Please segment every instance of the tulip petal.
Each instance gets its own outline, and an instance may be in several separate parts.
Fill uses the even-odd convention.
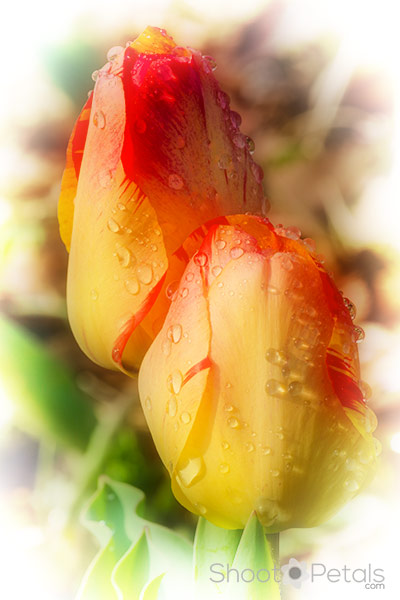
[[[172,41],[155,28],[148,28],[144,34],[125,51],[122,79],[124,84],[127,120],[122,160],[127,177],[136,182],[155,207],[163,231],[168,252],[174,252],[187,236],[203,222],[219,215],[243,211],[259,212],[263,196],[259,168],[255,166],[243,137],[231,120],[228,104],[205,61],[195,52],[172,46]],[[179,215],[179,220],[172,215]]]
[[[139,331],[137,327],[155,300],[167,267],[167,260],[162,235],[155,212],[148,199],[134,184],[127,181],[119,159],[123,142],[125,119],[124,98],[121,80],[117,77],[103,75],[97,81],[75,202],[74,223],[69,263],[67,296],[69,317],[74,334],[82,349],[99,364],[114,369],[124,359],[124,366],[129,367],[141,358],[135,344],[146,347],[150,341],[146,333]],[[134,344],[130,344],[129,353],[124,353],[125,346],[134,329],[137,333]]]
[[[161,458],[171,474],[175,471],[178,460],[191,434],[207,382],[210,365],[208,357],[210,338],[210,332],[208,312],[200,266],[190,262],[177,293],[178,301],[172,302],[168,315],[155,343],[151,346],[142,363],[139,376],[139,388],[143,409]],[[201,457],[197,455],[186,470],[182,467],[182,477],[193,482],[197,475],[196,468],[200,471]],[[156,382],[154,376],[157,371]]]
[[[314,257],[302,242],[281,236],[269,222],[258,218],[244,215],[224,219],[224,224],[207,224],[205,237],[198,230],[196,236],[204,240],[186,269],[189,273],[197,264],[200,268],[204,304],[199,314],[198,304],[186,303],[184,309],[188,335],[194,339],[207,326],[208,352],[204,344],[199,354],[207,368],[207,376],[184,398],[181,407],[190,406],[195,418],[188,434],[176,438],[170,422],[162,417],[165,412],[165,391],[151,380],[151,371],[164,368],[165,359],[160,350],[161,338],[157,337],[144,360],[140,375],[140,394],[156,395],[157,401],[146,415],[151,431],[165,464],[173,457],[169,467],[174,495],[185,507],[222,527],[242,528],[253,509],[270,532],[296,526],[313,526],[328,518],[370,479],[376,457],[372,434],[358,418],[365,410],[354,390],[359,376],[356,346],[351,336],[352,324],[340,295]],[[182,309],[182,280],[173,300],[167,322]],[[177,358],[176,353],[167,362],[171,371]],[[187,244],[187,248],[197,243],[193,237]],[[199,326],[195,317],[203,314]],[[154,415],[161,405],[161,416]]]
[[[66,163],[61,186],[61,192],[58,207],[58,215],[60,230],[60,236],[69,252],[70,247],[72,232],[74,209],[74,202],[77,189],[78,181],[89,124],[93,95],[91,94],[86,103],[75,125],[68,144],[66,156]]]

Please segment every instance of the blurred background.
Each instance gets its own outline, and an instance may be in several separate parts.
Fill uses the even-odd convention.
[[[67,254],[59,238],[56,210],[68,136],[92,85],[91,73],[106,62],[107,49],[134,39],[147,24],[166,28],[179,45],[188,45],[214,57],[218,66],[215,75],[243,120],[242,131],[256,141],[255,160],[263,166],[272,222],[298,226],[304,237],[312,237],[341,290],[357,305],[357,322],[365,331],[365,340],[359,345],[363,377],[371,387],[369,402],[379,419],[376,436],[382,444],[381,467],[372,485],[328,523],[316,529],[287,531],[281,536],[282,564],[290,556],[340,569],[345,563],[352,568],[383,568],[386,588],[375,592],[378,597],[399,598],[399,586],[396,581],[400,488],[400,234],[399,186],[400,172],[400,48],[395,1],[235,0],[140,0],[104,2],[70,0],[64,4],[40,0],[33,3],[9,3],[0,25],[2,67],[0,107],[0,597],[9,600],[71,600],[97,547],[78,517],[101,472],[141,488],[147,496],[146,517],[192,535],[195,521],[172,497],[168,481],[148,433],[132,381],[122,375],[98,368],[81,353],[71,334],[66,317],[65,294]],[[283,589],[285,599],[363,598],[372,593],[359,584],[305,583],[301,590]]]

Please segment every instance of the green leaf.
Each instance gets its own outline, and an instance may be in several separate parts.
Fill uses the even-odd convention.
[[[63,363],[50,354],[44,346],[33,336],[11,321],[0,317],[0,386],[10,399],[16,411],[17,423],[33,434],[54,440],[84,450],[96,423],[96,419],[91,401],[77,386],[72,375]]]
[[[145,496],[141,491],[126,484],[114,481],[104,476],[99,480],[99,489],[90,501],[84,517],[85,526],[98,538],[101,549],[89,568],[78,595],[78,600],[134,600],[155,598],[166,600],[171,597],[170,592],[174,589],[174,599],[186,599],[191,585],[191,566],[192,544],[171,530],[142,518],[137,512]]]
[[[280,596],[279,585],[275,580],[275,567],[272,553],[272,549],[266,538],[263,528],[254,512],[247,523],[236,552],[232,567],[239,572],[240,582],[235,586],[234,593],[229,597],[242,600],[279,600]],[[277,564],[276,569],[280,566]]]
[[[204,598],[211,598],[221,590],[220,586],[210,580],[213,576],[212,565],[224,565],[219,569],[225,571],[226,564],[232,564],[242,534],[242,530],[228,530],[215,526],[200,516],[196,532],[194,546],[194,571],[196,598],[200,600]]]

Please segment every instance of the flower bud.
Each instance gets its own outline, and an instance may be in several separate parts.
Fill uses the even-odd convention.
[[[356,329],[343,298],[309,246],[289,230],[274,228],[268,220],[242,215],[209,224],[200,247],[188,263],[163,326],[144,358],[139,376],[140,395],[146,418],[158,451],[170,474],[174,495],[186,508],[225,528],[243,528],[253,509],[269,532],[273,532],[292,527],[314,526],[327,519],[360,490],[371,477],[376,461],[376,442],[372,436],[376,423],[375,415],[366,405],[361,391]]]
[[[238,127],[229,117],[229,101],[219,87],[205,59],[195,51],[178,47],[163,30],[148,28],[133,43],[124,48],[113,48],[108,54],[109,62],[95,74],[95,87],[77,122],[69,143],[59,208],[60,232],[70,254],[68,272],[67,300],[70,323],[77,341],[86,354],[99,364],[109,368],[136,367],[157,332],[166,310],[163,302],[154,306],[162,288],[171,255],[179,248],[189,233],[205,221],[230,212],[260,211],[262,200],[261,176],[246,147],[237,145]]]

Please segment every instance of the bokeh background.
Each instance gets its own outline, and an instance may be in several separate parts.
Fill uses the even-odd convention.
[[[326,564],[328,568],[384,568],[386,590],[368,591],[358,584],[305,583],[301,590],[283,589],[285,599],[375,598],[399,598],[397,567],[400,493],[400,213],[399,206],[400,152],[400,50],[395,1],[245,0],[139,0],[106,2],[75,0],[62,3],[41,1],[8,4],[0,26],[1,57],[0,134],[0,597],[9,600],[71,600],[97,547],[78,517],[101,472],[145,490],[147,517],[192,536],[196,520],[176,503],[147,430],[132,380],[97,367],[82,354],[69,331],[65,302],[67,254],[59,238],[56,210],[67,140],[92,84],[91,73],[105,63],[107,50],[135,38],[147,24],[166,28],[180,45],[188,45],[214,57],[218,66],[215,74],[243,119],[241,130],[255,140],[255,159],[264,168],[266,193],[271,203],[270,217],[273,222],[300,227],[304,237],[312,237],[339,287],[357,305],[357,322],[366,332],[360,347],[363,377],[371,387],[369,402],[380,420],[376,435],[382,445],[380,469],[372,485],[323,527],[285,532],[281,537],[282,563],[289,557]]]

